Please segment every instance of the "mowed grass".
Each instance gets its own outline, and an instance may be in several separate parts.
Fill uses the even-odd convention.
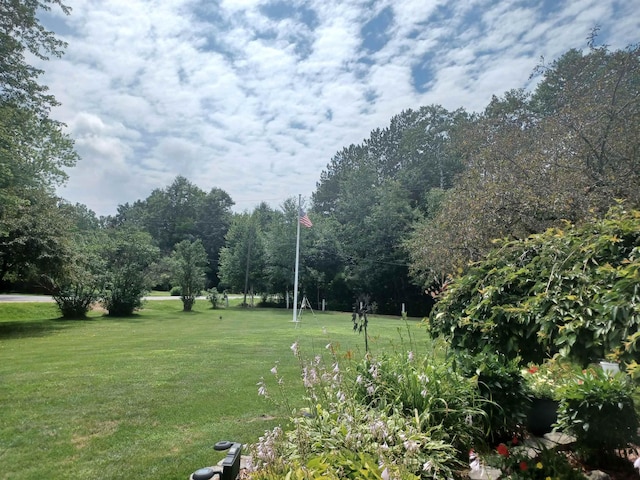
[[[213,311],[205,301],[198,301],[192,314],[182,312],[180,300],[151,301],[132,318],[112,318],[93,311],[87,321],[61,321],[54,303],[0,303],[0,479],[67,478],[129,479],[136,478],[186,479],[193,470],[216,463],[224,456],[211,448],[219,439],[251,443],[273,426],[286,423],[288,413],[269,370],[278,362],[278,373],[284,377],[284,390],[290,407],[303,406],[299,366],[289,347],[297,340],[304,356],[327,355],[326,345],[331,342],[342,356],[352,355],[355,362],[364,356],[364,336],[353,332],[349,313],[304,313],[300,324],[291,323],[291,311],[268,309],[244,309],[237,307]],[[373,316],[369,324],[369,347],[375,354],[400,348],[429,349],[428,337],[417,320]],[[278,404],[257,395],[257,383],[265,377]]]

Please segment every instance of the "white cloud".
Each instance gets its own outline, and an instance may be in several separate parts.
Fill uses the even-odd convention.
[[[180,173],[205,190],[217,187],[229,192],[238,210],[250,209],[263,200],[277,207],[286,198],[301,193],[309,198],[322,170],[336,152],[352,143],[361,143],[375,128],[387,126],[391,117],[405,109],[438,102],[447,108],[483,109],[493,94],[528,85],[529,75],[542,54],[550,61],[571,47],[585,48],[587,35],[596,23],[602,26],[603,40],[617,49],[637,40],[639,0],[561,0],[552,15],[541,11],[540,3],[529,0],[506,2],[482,0],[455,3],[432,0],[337,1],[281,2],[292,7],[304,6],[316,13],[312,29],[297,15],[274,20],[261,13],[270,0],[224,0],[218,4],[199,0],[67,0],[74,9],[70,17],[55,16],[55,23],[66,22],[67,55],[44,64],[46,81],[62,105],[53,114],[67,125],[83,158],[70,173],[70,184],[59,193],[72,202],[82,202],[100,214],[115,214],[117,205],[145,198],[154,188],[164,188]],[[361,27],[387,7],[394,12],[386,44],[373,54],[362,50]],[[411,72],[414,66],[422,66],[430,75],[427,92],[416,91]]]

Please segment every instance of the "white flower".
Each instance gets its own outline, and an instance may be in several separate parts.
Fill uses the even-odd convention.
[[[414,440],[407,440],[403,442],[403,445],[408,454],[412,454],[418,451],[420,444]]]
[[[278,371],[277,373],[277,365],[275,365],[270,371],[273,375],[277,375]]]
[[[471,470],[474,471],[479,471],[481,467],[479,458],[472,448],[469,453],[469,465]]]
[[[432,465],[431,461],[424,462],[422,470],[426,472],[428,472],[431,470],[432,466]]]
[[[333,344],[329,343],[325,346],[325,349],[330,350],[332,345]]]
[[[299,349],[299,345],[297,341],[296,341],[290,347],[294,354],[294,355],[298,355]]]
[[[390,475],[388,469],[385,467],[381,474],[381,478],[384,480],[390,480]],[[379,466],[381,468],[384,466],[381,462]]]
[[[256,384],[259,388],[258,389],[258,395],[267,397],[268,396],[266,386],[264,382],[264,379],[260,379],[262,380]]]
[[[411,351],[409,351],[408,354],[408,360],[409,362],[413,362],[414,358],[414,353]]]

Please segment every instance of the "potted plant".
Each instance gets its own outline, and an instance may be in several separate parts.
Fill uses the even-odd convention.
[[[531,405],[527,419],[527,428],[530,433],[537,436],[541,436],[551,431],[556,423],[560,397],[559,393],[562,387],[574,381],[577,373],[577,367],[567,362],[563,362],[555,357],[539,365],[531,364],[521,372],[531,399]]]
[[[598,462],[614,457],[617,450],[628,448],[640,441],[638,430],[640,423],[635,407],[633,398],[635,386],[627,374],[621,373],[613,375],[598,368],[591,368],[577,376],[575,381],[564,386],[559,393],[561,398],[557,424],[560,428],[576,437],[576,451],[584,458]]]

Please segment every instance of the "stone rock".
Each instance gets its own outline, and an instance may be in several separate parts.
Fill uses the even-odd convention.
[[[586,474],[587,479],[592,480],[611,480],[611,477],[606,473],[598,470],[594,470]]]
[[[480,470],[473,471],[473,470],[469,472],[469,480],[498,480],[501,478],[502,472],[498,469],[491,467],[481,467]]]
[[[544,438],[553,444],[557,447],[566,447],[576,442],[576,438],[566,433],[553,431],[544,435]]]

